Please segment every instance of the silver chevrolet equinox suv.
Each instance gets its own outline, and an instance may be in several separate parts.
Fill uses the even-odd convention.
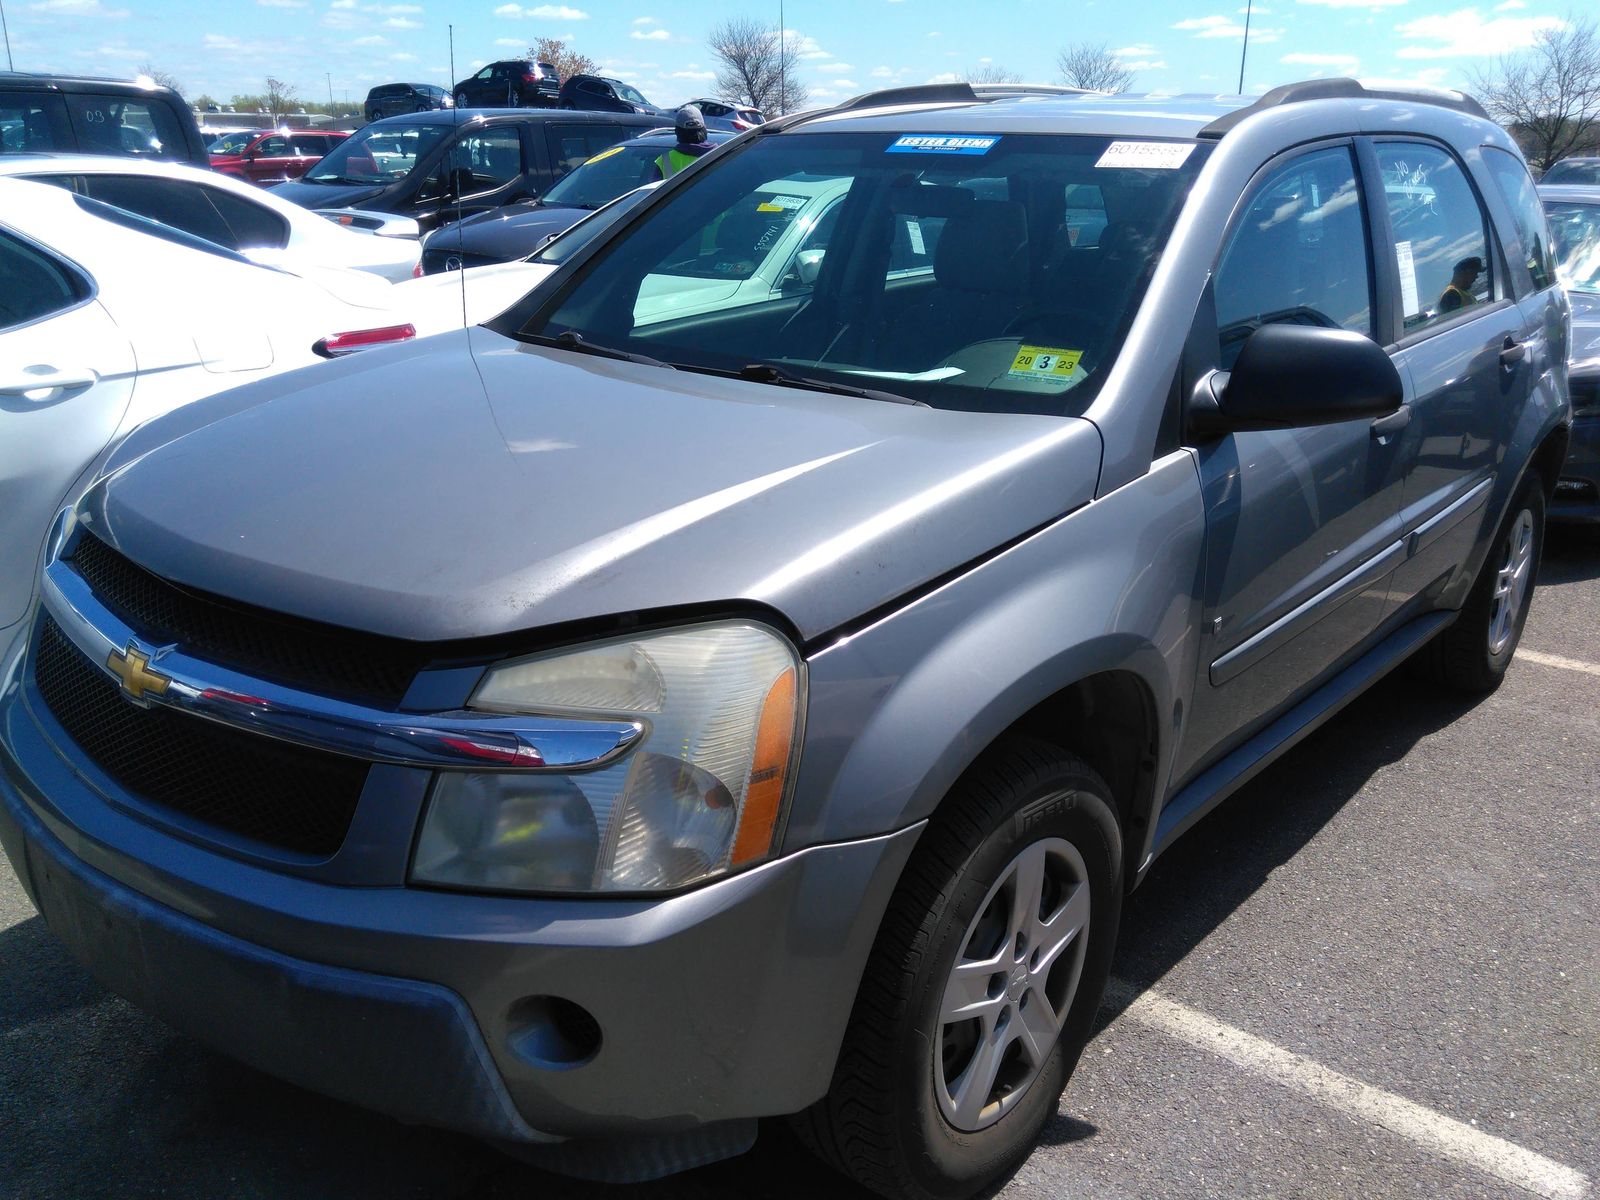
[[[495,322],[231,390],[142,427],[51,534],[34,625],[0,680],[0,834],[51,930],[110,987],[210,1046],[289,1080],[405,1119],[464,1130],[578,1176],[643,1179],[743,1151],[762,1117],[791,1115],[804,1140],[846,1174],[889,1197],[966,1197],[1020,1164],[1056,1105],[1095,1021],[1126,893],[1193,822],[1409,655],[1424,656],[1444,685],[1486,692],[1507,670],[1529,607],[1549,492],[1566,452],[1568,315],[1533,186],[1513,141],[1459,93],[1386,92],[1332,79],[1244,98],[1047,95],[1036,89],[911,88],[764,125],[678,174]]]

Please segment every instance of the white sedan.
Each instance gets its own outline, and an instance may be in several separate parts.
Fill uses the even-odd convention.
[[[58,187],[0,177],[0,658],[21,627],[48,524],[56,510],[82,485],[101,456],[139,423],[212,393],[347,353],[459,327],[464,319],[485,320],[528,289],[514,270],[481,284],[441,276],[394,285],[349,271],[309,272],[307,278],[255,263],[201,239]]]
[[[186,164],[126,157],[74,155],[0,157],[0,176],[49,182],[187,232],[252,259],[299,273],[308,266],[355,269],[392,281],[411,279],[421,251],[415,222],[389,222],[384,228],[412,236],[381,236],[337,223],[247,182]]]

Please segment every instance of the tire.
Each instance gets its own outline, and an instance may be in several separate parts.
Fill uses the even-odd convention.
[[[464,108],[468,107],[468,99],[466,93],[458,91],[455,95],[455,108]]]
[[[866,968],[828,1095],[792,1120],[800,1137],[815,1153],[860,1184],[894,1200],[950,1200],[969,1196],[1021,1165],[1051,1115],[1091,1032],[1115,946],[1123,893],[1121,836],[1107,787],[1084,762],[1044,742],[1013,738],[994,747],[965,775],[925,830],[891,901]],[[1022,886],[1036,860],[1046,884],[1038,893]],[[1017,901],[1019,890],[1052,915],[1044,922]],[[960,1003],[987,1015],[962,1020],[947,1016]],[[1029,973],[1040,953],[1059,941],[1061,947]],[[1081,915],[1088,931],[1063,935]],[[1019,943],[1017,927],[1039,936]],[[987,1091],[963,1085],[992,1079]]]
[[[1546,504],[1542,480],[1531,472],[1526,476],[1494,537],[1491,548],[1457,620],[1434,640],[1430,665],[1435,679],[1441,684],[1467,693],[1486,694],[1498,688],[1515,654],[1531,604],[1544,542]]]

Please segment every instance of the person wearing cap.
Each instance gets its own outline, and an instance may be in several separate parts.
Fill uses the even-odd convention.
[[[678,143],[655,160],[656,178],[663,181],[670,178],[698,158],[711,151],[714,147],[707,139],[707,129],[703,116],[696,105],[686,105],[677,110],[675,117],[675,133]]]
[[[1458,261],[1454,266],[1451,280],[1442,294],[1436,310],[1441,315],[1459,310],[1475,303],[1476,299],[1472,292],[1472,287],[1484,268],[1483,259],[1473,256]]]

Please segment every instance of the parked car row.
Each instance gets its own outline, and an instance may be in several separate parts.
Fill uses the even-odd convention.
[[[1589,196],[1537,191],[1517,146],[1468,96],[1321,80],[1242,98],[1113,97],[962,84],[907,88],[743,134],[664,180],[665,118],[637,112],[427,110],[378,119],[273,192],[175,166],[136,172],[43,158],[1,185],[0,420],[5,545],[0,648],[0,842],[51,930],[107,983],[185,1032],[277,1076],[399,1117],[467,1132],[573,1174],[636,1180],[743,1152],[775,1114],[846,1176],[892,1200],[969,1198],[1020,1166],[1047,1123],[1094,1027],[1128,893],[1196,821],[1393,668],[1416,656],[1441,687],[1479,695],[1500,685],[1532,604],[1546,517],[1584,479],[1569,383],[1591,377],[1569,311],[1600,274]],[[335,215],[330,234],[386,243],[358,222],[412,222],[442,272],[406,284],[299,263],[286,201]],[[162,217],[150,180],[182,180],[195,194]],[[19,453],[33,422],[60,446],[50,460]],[[498,260],[578,219],[524,263]]]

